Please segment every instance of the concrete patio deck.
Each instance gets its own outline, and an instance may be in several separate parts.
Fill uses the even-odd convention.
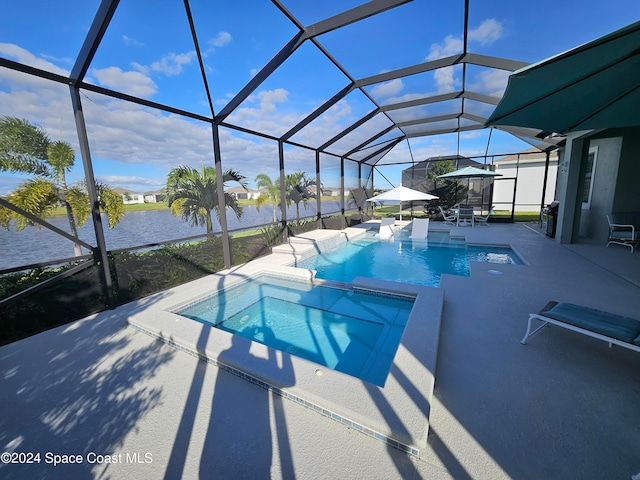
[[[0,478],[345,478],[566,479],[629,478],[640,470],[640,355],[563,329],[550,327],[534,337],[526,346],[520,344],[528,315],[552,300],[568,301],[640,318],[640,253],[631,254],[627,248],[581,244],[562,246],[545,237],[536,225],[491,225],[485,228],[452,227],[452,235],[464,235],[469,243],[510,244],[526,262],[525,266],[472,263],[470,277],[443,276],[444,301],[433,398],[431,405],[407,383],[397,378],[420,408],[430,409],[428,447],[420,460],[166,345],[126,326],[126,318],[135,311],[129,304],[0,348],[0,404],[4,413],[0,420],[0,445],[3,451],[41,453],[41,463],[26,465],[0,464]],[[82,455],[83,464],[54,466],[46,461],[45,454]],[[394,405],[378,405],[392,416]],[[144,307],[161,295],[140,302]],[[108,458],[88,457],[90,451]],[[88,463],[98,459],[112,463]]]

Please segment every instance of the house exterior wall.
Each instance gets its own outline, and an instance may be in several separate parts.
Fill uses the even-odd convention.
[[[581,206],[578,197],[584,179],[581,180],[581,168],[582,160],[588,150],[590,132],[580,131],[567,134],[566,143],[559,153],[559,163],[556,199],[560,202],[558,212],[555,241],[559,243],[573,243],[577,237],[580,218],[580,210]]]
[[[126,204],[140,204],[145,202],[144,197],[144,195],[138,193],[130,192],[122,195],[123,203]]]
[[[613,211],[640,211],[640,197],[638,185],[640,181],[640,128],[633,129],[625,129],[624,134],[619,167],[617,177],[617,184],[614,197],[613,206]]]
[[[577,132],[568,136],[567,143],[561,154],[561,159],[558,180],[558,198],[561,202],[556,240],[561,243],[571,243],[577,241],[587,241],[604,245],[608,238],[607,214],[618,211],[640,211],[640,197],[637,186],[640,175],[640,163],[637,158],[640,151],[640,128],[609,129],[598,133]],[[585,186],[586,160],[589,149],[594,147],[598,148],[595,166],[592,177],[593,188],[590,205],[586,206],[582,201],[582,196]]]
[[[144,197],[144,201],[148,203],[156,203],[163,202],[165,199],[166,195],[164,194],[145,194]]]
[[[519,166],[516,161],[494,162],[495,171],[503,176],[495,179],[493,189],[493,202],[498,210],[508,208],[510,209],[513,198],[514,180],[509,180],[517,177],[517,185],[515,207],[515,211],[526,212],[535,212],[540,210],[544,179],[546,159],[546,154],[544,158],[528,158],[524,156],[520,159]],[[551,157],[550,162],[544,204],[551,203],[554,199],[558,163],[557,158]]]
[[[238,200],[257,199],[263,192],[256,190],[234,189],[227,192],[232,196]]]
[[[595,166],[592,177],[593,183],[591,201],[589,205],[582,203],[581,214],[578,238],[591,240],[605,244],[608,238],[608,224],[605,216],[614,210],[614,202],[623,140],[622,136],[612,138],[592,138],[589,143],[589,148],[597,147]],[[584,186],[584,178],[581,182]],[[584,172],[580,173],[584,176]]]

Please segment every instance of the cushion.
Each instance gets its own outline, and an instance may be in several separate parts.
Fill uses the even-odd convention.
[[[544,311],[544,316],[612,338],[628,343],[634,343],[640,345],[640,321],[635,319],[613,314],[599,310],[567,303],[559,303],[545,313]]]

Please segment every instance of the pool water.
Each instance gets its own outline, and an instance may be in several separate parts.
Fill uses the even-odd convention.
[[[430,233],[427,242],[423,241],[412,242],[409,238],[397,238],[392,241],[384,241],[370,233],[348,243],[299,263],[295,266],[316,270],[316,277],[343,282],[350,282],[358,276],[430,286],[439,286],[441,275],[448,274],[470,276],[469,261],[479,261],[503,264],[524,264],[509,247],[470,246],[462,241],[453,241],[439,232]]]
[[[289,281],[273,277],[264,277],[244,282],[238,286],[218,292],[176,312],[181,315],[306,359],[367,381],[383,387],[413,305],[413,300],[396,297],[379,296],[368,293]]]

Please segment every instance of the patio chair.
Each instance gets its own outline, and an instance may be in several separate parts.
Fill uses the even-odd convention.
[[[474,216],[473,207],[469,206],[460,206],[459,209],[456,225],[458,226],[465,225],[469,225],[474,226]]]
[[[611,244],[616,244],[626,246],[630,248],[632,254],[634,251],[634,245],[640,242],[640,230],[636,229],[635,225],[635,221],[637,218],[633,212],[626,212],[622,213],[615,213],[606,215],[609,226],[609,233],[607,247]]]
[[[521,342],[524,346],[529,338],[549,324],[555,325],[608,342],[610,347],[614,344],[636,351],[640,353],[640,320],[622,316],[595,309],[572,304],[551,301],[542,310],[537,313],[529,315],[527,330]],[[538,320],[543,323],[532,331],[532,320]]]
[[[455,222],[457,218],[458,217],[454,214],[447,215],[442,207],[443,206],[438,206],[444,220],[444,224],[447,225],[455,226]]]
[[[381,220],[378,236],[382,238],[389,238],[393,237],[394,233],[395,222],[395,218],[391,217],[383,217]]]
[[[493,212],[493,206],[492,206],[486,216],[478,215],[474,215],[474,223],[480,226],[488,226],[488,220]]]
[[[413,220],[412,225],[412,231],[410,235],[410,240],[427,240],[428,231],[429,225],[429,218],[419,218]]]

